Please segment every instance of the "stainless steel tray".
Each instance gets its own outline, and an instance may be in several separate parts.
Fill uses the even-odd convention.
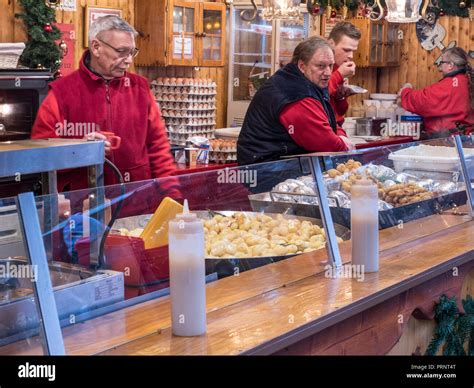
[[[442,212],[455,206],[461,206],[466,204],[467,196],[465,191],[459,191],[457,192],[410,204],[386,210],[379,211],[379,228],[383,229],[394,226],[399,225],[401,221],[408,222]],[[300,203],[277,201],[272,200],[270,193],[261,193],[248,196],[253,210],[257,212],[270,212],[291,214],[319,219],[321,218],[319,207],[316,205]],[[335,223],[350,229],[350,208],[330,207],[331,214]]]
[[[120,272],[105,270],[94,272],[82,267],[65,263],[54,262],[49,264],[50,274],[60,320],[124,300],[124,275]],[[0,346],[11,341],[10,337],[16,334],[23,335],[28,331],[37,331],[39,323],[33,294],[31,279],[15,277],[1,277],[0,282]],[[24,258],[14,257],[0,260],[0,266],[21,268],[18,266],[26,266],[27,262]]]
[[[265,257],[233,258],[206,258],[206,274],[217,272],[219,277],[231,276],[236,273],[279,261],[295,256],[297,254],[290,254],[292,255]],[[114,229],[124,228],[131,230],[138,228],[144,228],[152,215],[142,215],[118,219],[113,226]],[[302,221],[308,221],[314,224],[322,227],[322,220],[311,217],[280,213],[272,213],[264,212],[266,215],[275,217],[280,214],[287,219],[296,219]],[[216,212],[210,211],[196,211],[197,216],[202,219],[210,219],[216,214],[220,214],[224,216],[231,216],[238,211],[220,211]],[[335,227],[336,235],[344,240],[350,239],[350,232],[348,228],[335,223]],[[251,216],[255,216],[261,212],[238,212]]]

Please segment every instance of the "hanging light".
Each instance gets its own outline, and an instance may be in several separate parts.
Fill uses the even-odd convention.
[[[46,6],[47,6],[54,9],[60,9],[61,5],[61,0],[45,0],[45,2]]]
[[[399,23],[410,23],[417,22],[421,17],[419,11],[421,4],[423,0],[386,0],[386,4],[388,12],[386,18],[388,22]]]
[[[263,9],[262,16],[264,20],[271,20],[282,19],[287,20],[298,19],[300,16],[300,11],[299,7],[301,0],[263,0]]]

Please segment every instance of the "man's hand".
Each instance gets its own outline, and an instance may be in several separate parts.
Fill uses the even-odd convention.
[[[349,151],[355,150],[356,148],[355,146],[348,137],[343,136],[339,136],[344,142],[347,147]]]
[[[337,89],[334,97],[335,97],[336,100],[341,100],[353,94],[350,88],[347,87],[343,85],[340,85]]]
[[[351,61],[347,61],[349,62],[345,62],[336,70],[340,72],[340,73],[343,78],[351,77],[355,75],[356,67],[356,66],[355,62]]]
[[[104,143],[105,151],[105,156],[110,156],[112,150],[111,149],[111,144],[104,135],[98,132],[92,132],[84,137],[85,139],[90,140],[102,140],[106,143]]]
[[[412,84],[411,83],[408,83],[404,84],[397,94],[399,96],[401,96],[402,91],[407,88],[413,88]]]

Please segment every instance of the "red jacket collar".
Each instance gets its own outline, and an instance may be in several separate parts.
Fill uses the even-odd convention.
[[[81,58],[79,66],[81,73],[85,74],[93,80],[96,81],[101,81],[105,82],[108,80],[106,80],[102,77],[96,73],[92,72],[86,64],[86,58],[91,55],[90,54],[89,49],[85,50]],[[119,81],[123,78],[128,76],[127,72],[126,71],[123,77],[121,77],[112,79],[111,82],[115,81]]]

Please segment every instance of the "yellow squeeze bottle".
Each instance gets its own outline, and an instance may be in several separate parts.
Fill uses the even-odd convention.
[[[169,197],[165,197],[162,201],[149,221],[140,236],[144,241],[145,249],[157,248],[168,244],[168,225],[169,221],[175,218],[177,214],[183,213],[183,206]]]

